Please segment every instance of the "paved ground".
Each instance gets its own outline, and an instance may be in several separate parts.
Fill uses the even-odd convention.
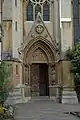
[[[76,111],[80,111],[80,105],[63,105],[52,102],[54,101],[48,100],[30,100],[28,103],[24,104],[19,104],[15,107],[17,107],[16,112],[15,120],[80,120],[80,119],[72,115],[64,114],[64,112]]]

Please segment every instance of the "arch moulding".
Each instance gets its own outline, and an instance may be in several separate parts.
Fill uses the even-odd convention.
[[[26,64],[31,64],[35,62],[36,64],[36,62],[39,63],[37,62],[41,63],[44,62],[42,63],[53,64],[54,64],[56,59],[56,51],[54,47],[54,45],[53,45],[46,39],[40,36],[36,37],[36,38],[31,40],[26,46],[24,49],[24,53],[23,60]],[[33,57],[35,57],[34,61],[33,58]]]
[[[28,69],[29,71],[26,72],[29,73],[29,74],[27,74],[29,77],[29,83],[30,81],[30,69],[30,65],[34,63],[44,63],[48,64],[48,71],[49,81],[49,85],[52,84],[52,81],[56,81],[56,76],[55,72],[56,74],[55,69],[56,71],[55,67],[54,63],[55,65],[56,55],[56,51],[54,45],[52,44],[46,39],[40,36],[39,37],[35,37],[37,38],[31,40],[26,46],[24,49],[24,54],[23,58],[24,58],[23,60],[25,64],[26,64],[29,69]]]

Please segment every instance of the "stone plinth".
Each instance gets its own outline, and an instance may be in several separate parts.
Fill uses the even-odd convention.
[[[11,105],[20,103],[24,103],[29,102],[27,101],[31,98],[30,95],[26,96],[25,97],[25,92],[26,86],[21,84],[18,85],[18,86],[13,89],[14,90],[10,92],[8,98],[5,102],[5,104],[10,104]],[[27,91],[28,93],[29,95],[29,91]]]
[[[24,89],[24,96],[26,97],[30,97],[31,95],[31,87],[30,86],[26,86]]]
[[[63,91],[62,94],[62,104],[77,104],[78,102],[77,96],[75,91]]]
[[[59,98],[59,87],[60,89],[59,85],[50,85],[49,88],[49,93],[50,99],[56,100],[54,101],[56,102],[60,101],[58,100]]]

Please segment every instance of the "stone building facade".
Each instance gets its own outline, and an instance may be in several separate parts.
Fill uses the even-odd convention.
[[[30,86],[31,90],[31,95],[35,96],[34,95],[34,92],[36,92],[36,95],[47,96],[48,96],[53,93],[50,93],[50,86],[55,85],[69,86],[73,86],[73,84],[71,76],[69,71],[70,65],[69,61],[67,61],[65,55],[66,51],[69,47],[72,49],[74,42],[73,13],[73,1],[71,0],[4,0],[3,7],[3,28],[4,32],[3,43],[3,52],[2,59],[8,59],[13,60],[12,64],[13,68],[13,73],[12,82],[15,87],[19,84],[26,84],[26,86]]]

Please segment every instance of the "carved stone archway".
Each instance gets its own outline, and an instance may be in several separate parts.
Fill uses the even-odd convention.
[[[46,63],[48,66],[48,73],[49,81],[49,85],[51,85],[53,81],[56,82],[56,77],[55,72],[56,74],[55,69],[56,71],[55,66],[55,62],[56,56],[54,48],[49,42],[47,44],[47,40],[41,39],[40,40],[40,36],[36,41],[36,39],[31,42],[25,47],[24,52],[24,61],[26,65],[27,63],[27,70],[26,68],[27,72],[26,70],[27,77],[25,81],[30,85],[31,81],[30,80],[30,65],[34,63]]]
[[[26,46],[23,51],[23,56],[24,54],[23,59],[23,60],[25,63],[29,61],[27,61],[28,55],[29,55],[33,53],[33,52],[39,48],[45,53],[48,59],[49,64],[50,63],[54,63],[57,59],[56,54],[57,54],[55,46],[49,41],[43,37],[41,36],[39,36],[35,38],[30,41]]]

